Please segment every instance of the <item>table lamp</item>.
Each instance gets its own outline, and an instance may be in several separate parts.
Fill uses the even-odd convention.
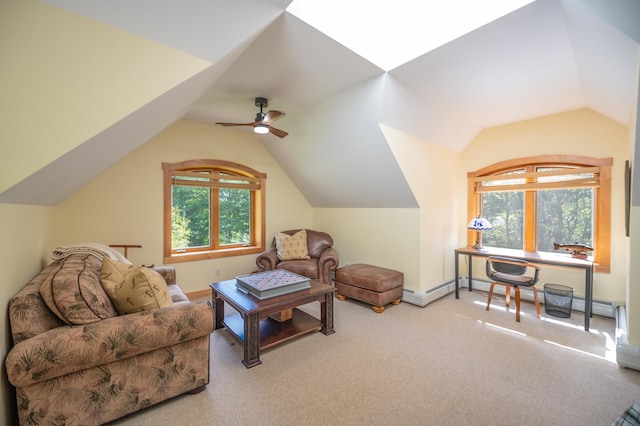
[[[485,218],[480,216],[476,216],[478,217],[472,219],[469,223],[467,227],[468,229],[476,231],[477,235],[476,239],[476,243],[471,247],[477,250],[483,250],[484,248],[480,242],[481,237],[480,232],[482,231],[491,229],[492,227],[491,223]]]

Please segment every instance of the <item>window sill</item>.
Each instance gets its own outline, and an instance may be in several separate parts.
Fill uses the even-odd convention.
[[[254,246],[250,247],[243,247],[227,249],[181,253],[176,253],[169,256],[164,256],[164,263],[166,264],[187,262],[220,258],[238,256],[262,253],[264,251],[264,247],[258,246]]]

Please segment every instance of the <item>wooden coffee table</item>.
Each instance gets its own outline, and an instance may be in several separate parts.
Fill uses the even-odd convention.
[[[265,349],[303,334],[318,330],[324,334],[329,335],[334,333],[333,322],[333,296],[336,291],[334,287],[315,280],[310,281],[310,288],[262,300],[236,290],[236,279],[210,284],[215,317],[215,329],[226,328],[234,337],[243,342],[244,350],[243,364],[248,368],[261,364],[259,357],[260,350]],[[297,307],[315,301],[320,302],[320,320],[297,308]],[[224,310],[225,301],[239,313],[225,317]]]

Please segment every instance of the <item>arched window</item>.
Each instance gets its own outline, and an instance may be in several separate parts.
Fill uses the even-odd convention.
[[[482,233],[483,246],[519,249],[531,252],[543,251],[554,252],[553,243],[568,244],[581,243],[595,248],[593,254],[597,272],[609,272],[610,264],[611,173],[612,158],[600,159],[580,156],[549,155],[522,158],[500,162],[468,174],[468,221],[480,214],[492,222],[492,231]],[[469,231],[467,239],[470,246],[475,240],[476,234]]]
[[[266,175],[241,164],[217,160],[192,160],[178,163],[163,163],[164,179],[164,263],[170,263],[259,253],[264,250],[265,232],[265,195]]]

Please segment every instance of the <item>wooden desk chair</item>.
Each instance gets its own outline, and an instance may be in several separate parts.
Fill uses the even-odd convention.
[[[540,268],[538,265],[532,264],[524,260],[493,256],[486,259],[486,274],[492,281],[489,292],[486,310],[490,310],[490,304],[494,288],[496,284],[505,286],[505,306],[509,308],[511,289],[513,287],[515,291],[516,305],[516,321],[520,323],[520,287],[529,288],[533,291],[535,304],[537,312],[537,316],[541,317],[540,305],[537,290],[534,285],[538,282]],[[534,272],[533,276],[524,275],[529,268],[533,268]]]

